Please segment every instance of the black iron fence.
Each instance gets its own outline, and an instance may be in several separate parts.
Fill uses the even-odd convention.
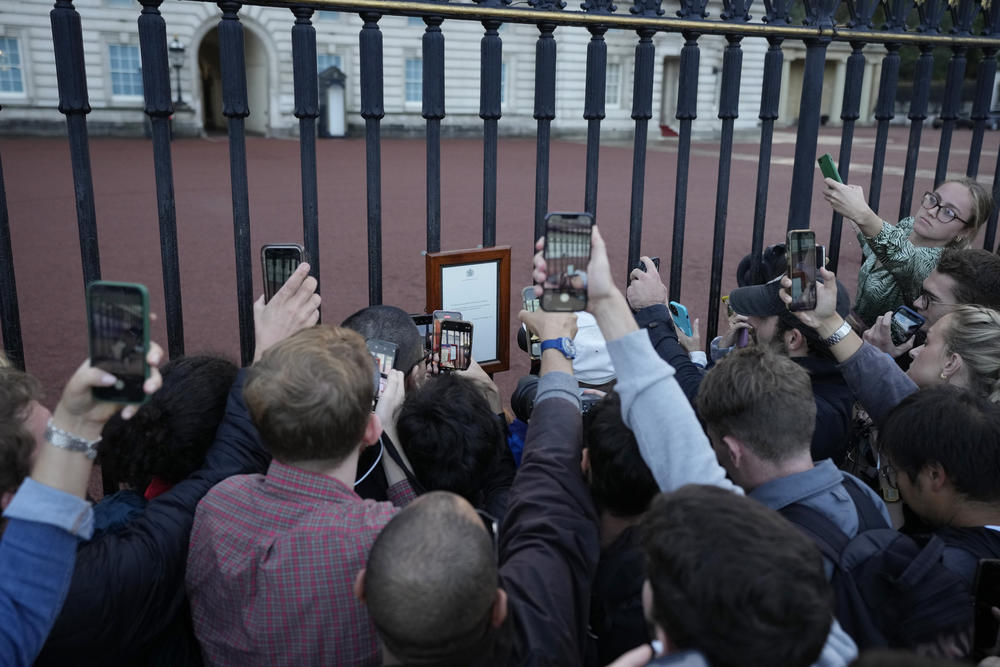
[[[495,244],[498,124],[501,118],[502,23],[512,22],[536,25],[534,118],[537,122],[535,219],[529,242],[541,235],[548,202],[550,128],[556,112],[556,27],[574,27],[588,30],[584,115],[588,127],[584,201],[586,209],[596,214],[601,127],[604,116],[607,51],[604,35],[610,30],[633,31],[637,34],[631,116],[635,123],[628,253],[629,267],[638,265],[642,233],[646,150],[654,84],[655,33],[680,33],[685,41],[680,57],[676,115],[679,131],[669,289],[672,300],[680,297],[693,120],[697,118],[701,35],[725,36],[718,115],[721,124],[707,336],[714,336],[719,310],[733,142],[743,64],[742,38],[752,36],[767,39],[760,107],[760,147],[752,244],[755,259],[762,251],[774,125],[778,117],[785,40],[803,43],[806,49],[787,228],[809,227],[826,52],[833,40],[850,44],[841,112],[842,134],[838,165],[844,180],[849,179],[855,123],[860,117],[865,58],[881,58],[881,78],[875,115],[877,130],[868,201],[878,210],[889,127],[896,114],[902,47],[918,49],[912,80],[906,82],[910,129],[899,211],[901,218],[910,212],[923,125],[927,117],[935,47],[951,50],[940,115],[942,126],[935,181],[944,180],[960,108],[969,49],[982,49],[970,117],[973,127],[967,174],[977,176],[1000,48],[1000,4],[970,0],[847,0],[843,22],[835,20],[844,10],[839,0],[804,0],[804,7],[787,0],[764,0],[762,23],[751,22],[751,0],[723,0],[719,18],[708,18],[707,0],[682,0],[668,12],[660,0],[639,0],[622,12],[609,0],[585,0],[578,9],[567,10],[561,0],[528,0],[528,7],[510,7],[511,0],[476,0],[476,4],[376,0],[218,1],[221,14],[218,27],[224,114],[228,121],[240,339],[244,363],[253,352],[252,295],[245,120],[249,113],[241,8],[246,4],[288,7],[293,56],[295,115],[299,120],[304,243],[317,279],[320,273],[315,135],[318,115],[316,33],[311,20],[317,8],[360,14],[361,116],[365,122],[369,283],[369,302],[382,302],[380,123],[383,117],[383,40],[378,21],[387,14],[424,18],[422,116],[426,121],[427,251],[439,251],[441,210],[440,141],[444,104],[445,33],[440,29],[445,20],[479,21],[483,26],[479,113],[484,126],[482,245]],[[166,26],[159,9],[163,0],[139,0],[142,10],[138,18],[145,106],[152,128],[169,354],[183,354],[184,344],[169,123],[172,112]],[[66,116],[74,180],[84,282],[101,278],[86,118],[89,111],[80,16],[70,0],[56,0],[51,16],[61,112]],[[16,364],[24,365],[5,193],[0,172],[0,317],[5,351]],[[834,215],[828,253],[835,270],[841,244],[841,220]],[[995,211],[986,226],[985,246],[992,251],[998,221]],[[994,197],[1000,196],[1000,160],[993,178]],[[793,25],[792,14],[805,10],[801,25]],[[882,44],[884,53],[867,49]]]

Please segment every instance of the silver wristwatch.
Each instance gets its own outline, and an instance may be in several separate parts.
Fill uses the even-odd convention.
[[[823,341],[827,347],[831,347],[843,340],[852,329],[851,325],[845,320],[834,333]]]
[[[95,459],[97,455],[96,445],[101,441],[100,437],[92,441],[85,439],[59,428],[54,425],[51,417],[47,423],[44,435],[45,439],[53,446],[71,451],[84,453],[87,458],[91,460]]]

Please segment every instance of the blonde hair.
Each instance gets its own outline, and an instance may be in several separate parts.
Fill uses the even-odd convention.
[[[970,383],[969,389],[988,398],[991,402],[1000,403],[1000,312],[994,309],[971,305],[963,305],[955,308],[952,312],[952,317],[943,335],[946,351],[960,355],[967,371]]]
[[[972,231],[967,235],[960,235],[947,246],[951,248],[963,249],[969,246],[977,235],[979,229],[986,221],[994,205],[992,194],[985,186],[974,179],[966,177],[945,180],[941,185],[945,183],[955,183],[966,187],[970,192],[972,203],[972,207],[966,220],[966,228]]]

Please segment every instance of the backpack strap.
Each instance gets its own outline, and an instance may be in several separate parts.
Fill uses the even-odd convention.
[[[858,533],[877,528],[890,528],[879,508],[857,479],[848,474],[843,474],[843,486],[851,498],[858,513],[859,525]]]
[[[800,503],[794,503],[778,510],[784,517],[796,525],[814,541],[824,557],[836,564],[840,562],[840,556],[850,541],[850,538],[829,519],[817,510]]]

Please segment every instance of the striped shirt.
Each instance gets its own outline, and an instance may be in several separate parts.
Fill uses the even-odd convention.
[[[381,665],[381,657],[376,632],[364,606],[353,595],[353,584],[379,531],[397,511],[393,504],[363,500],[338,480],[272,460],[266,475],[236,475],[216,485],[198,505],[187,560],[186,582],[195,630],[207,665]],[[403,481],[389,488],[389,498],[402,507],[414,497],[409,482]]]

